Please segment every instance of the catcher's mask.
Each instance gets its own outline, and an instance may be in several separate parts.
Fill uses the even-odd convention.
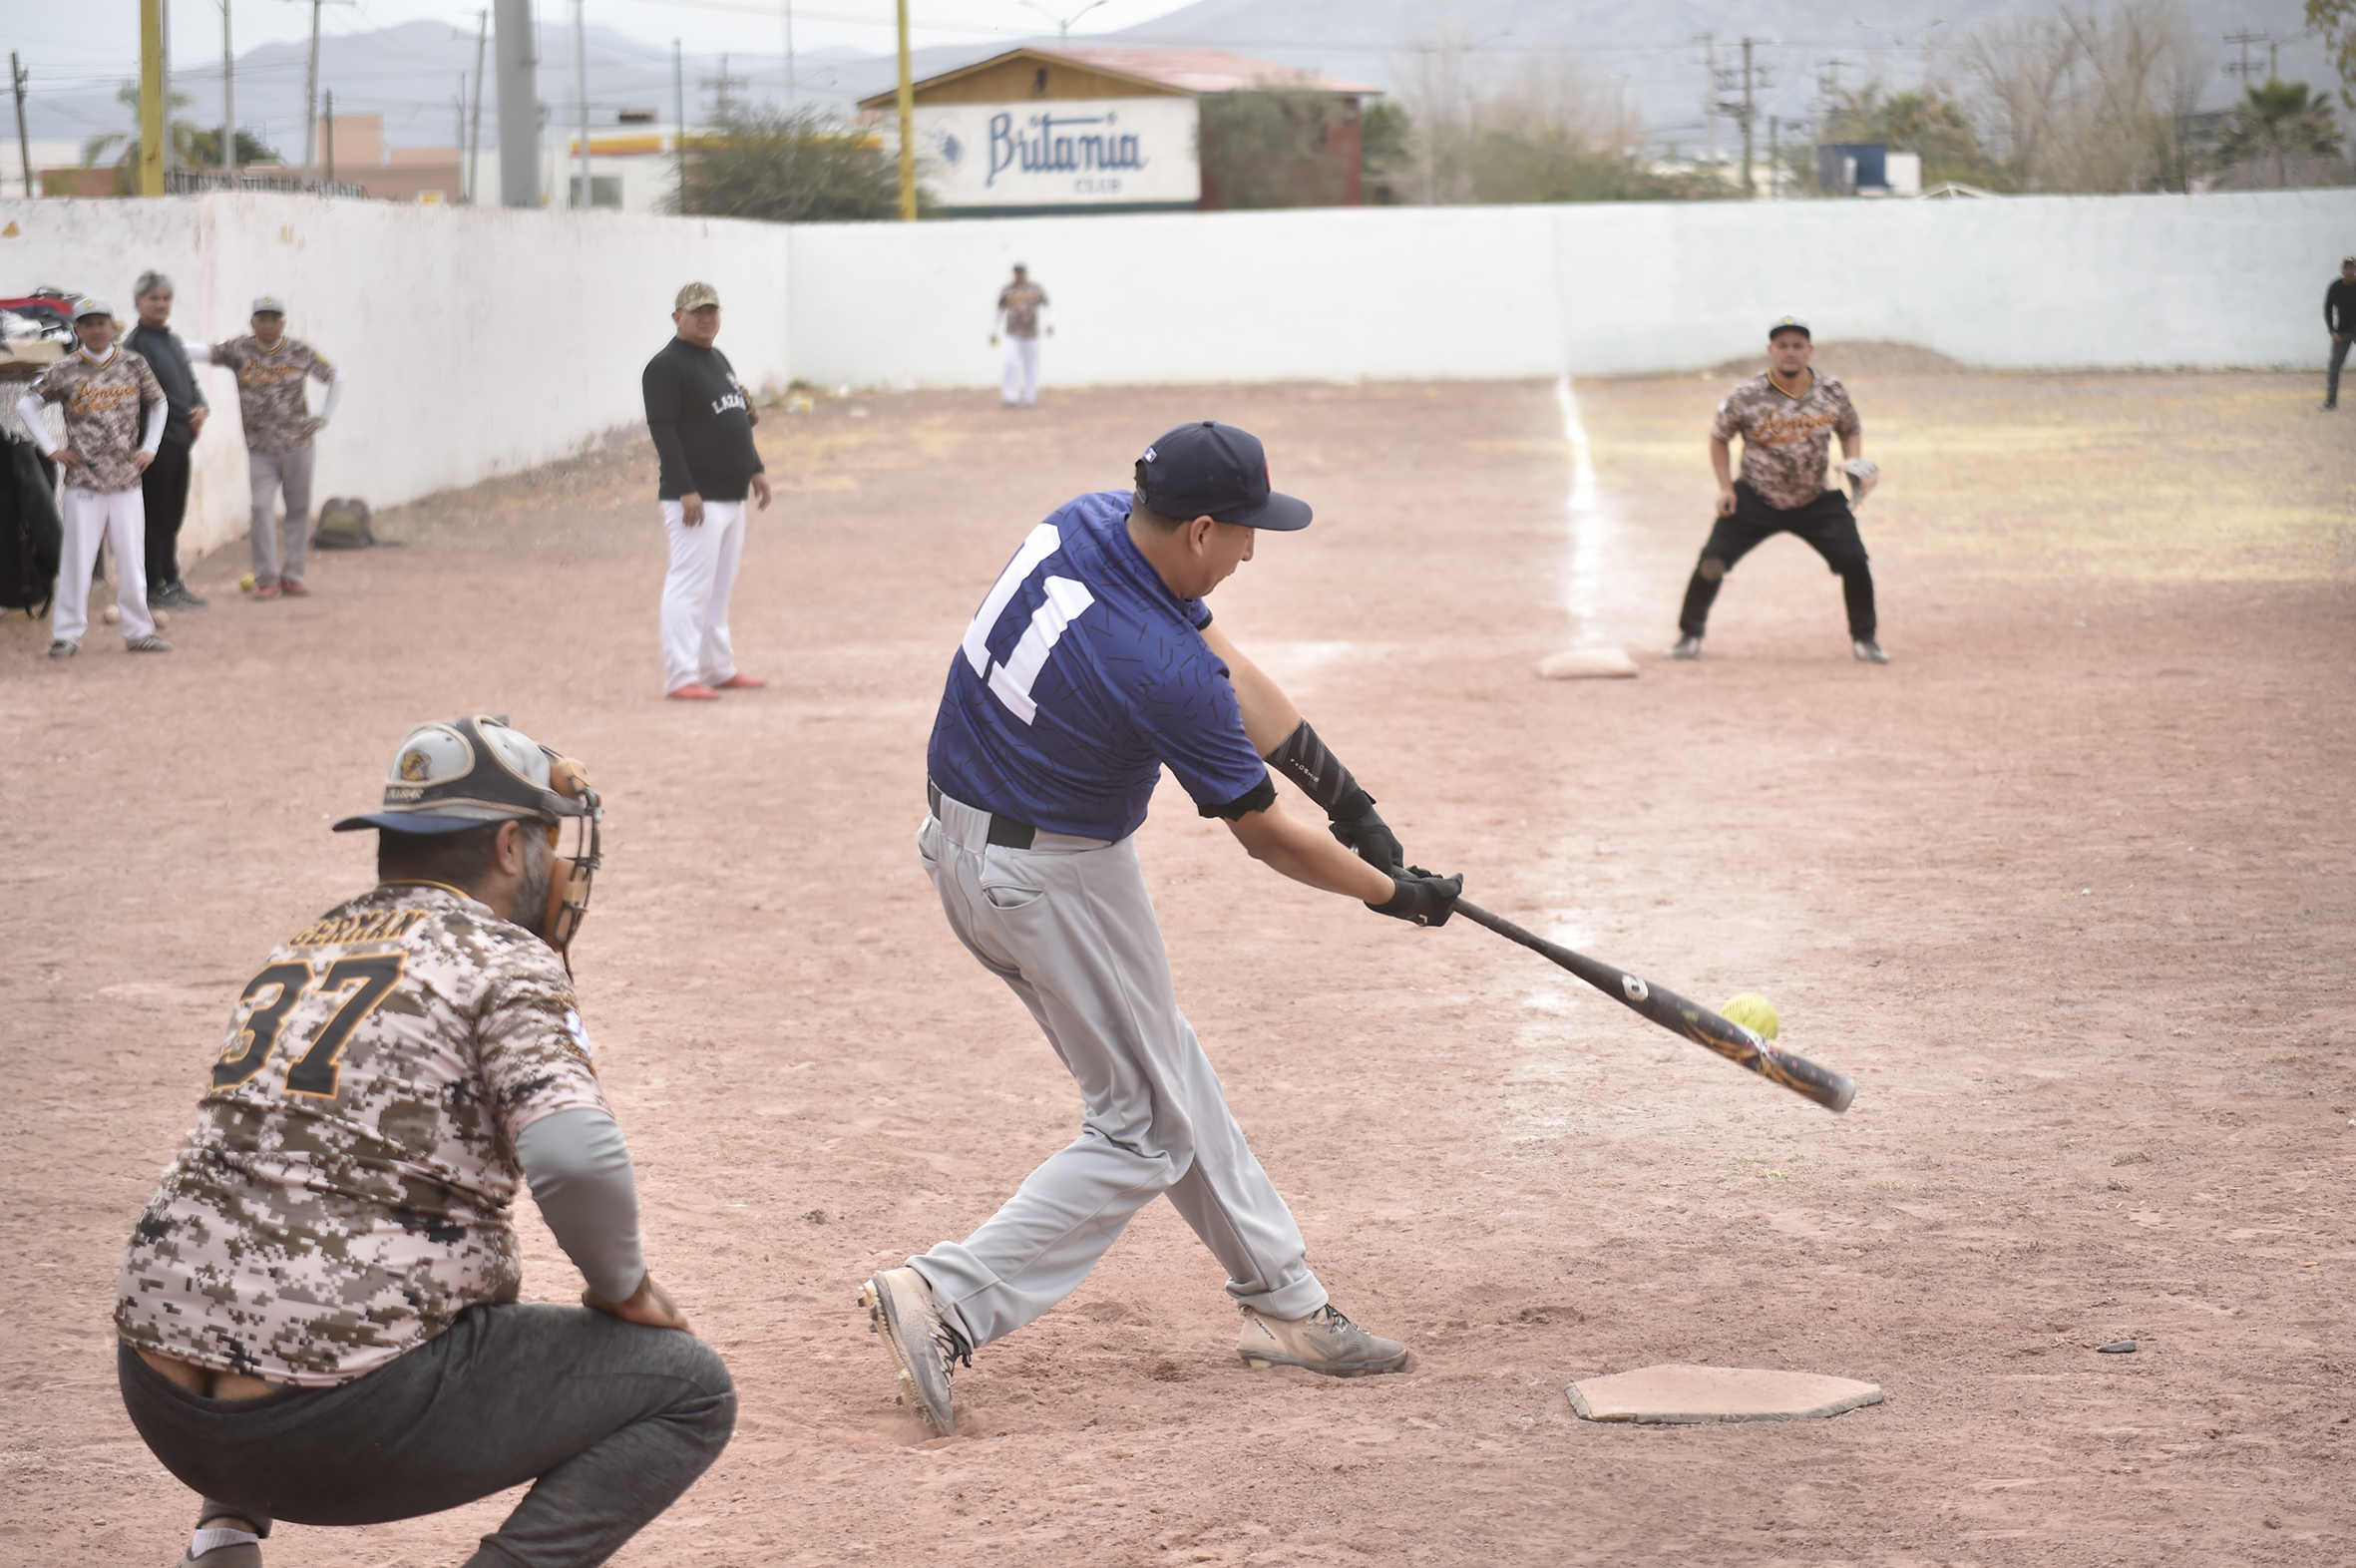
[[[385,785],[382,811],[337,821],[334,832],[374,828],[419,835],[457,832],[504,820],[534,821],[544,827],[553,860],[542,936],[570,964],[569,948],[584,919],[601,854],[601,802],[588,782],[585,764],[530,739],[500,717],[479,715],[417,726],[397,745]],[[570,818],[577,826],[573,854],[562,853],[563,826]]]

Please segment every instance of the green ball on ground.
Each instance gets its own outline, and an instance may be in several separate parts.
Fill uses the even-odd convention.
[[[1728,1019],[1751,1029],[1766,1039],[1774,1040],[1779,1036],[1779,1016],[1773,1004],[1764,995],[1754,992],[1744,992],[1729,999],[1719,1010]]]

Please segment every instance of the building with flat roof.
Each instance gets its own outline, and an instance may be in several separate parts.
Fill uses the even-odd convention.
[[[1217,209],[1234,205],[1354,205],[1363,202],[1363,103],[1379,89],[1221,50],[1027,46],[914,83],[915,130],[926,183],[944,216],[1010,215],[1041,212]],[[896,92],[861,99],[862,112],[888,134],[895,131]]]

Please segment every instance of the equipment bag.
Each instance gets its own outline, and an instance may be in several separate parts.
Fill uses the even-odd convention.
[[[311,543],[316,548],[328,550],[364,549],[384,543],[375,538],[370,527],[371,511],[364,501],[354,498],[331,498],[322,506]]]
[[[61,554],[63,527],[55,502],[55,471],[32,444],[7,438],[0,445],[0,608],[23,608],[36,619],[46,615],[53,600]]]

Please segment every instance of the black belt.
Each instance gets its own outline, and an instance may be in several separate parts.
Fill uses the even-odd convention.
[[[992,812],[988,818],[986,841],[989,845],[1025,850],[1032,849],[1037,830],[1032,826]],[[937,784],[928,779],[928,799],[932,814],[939,820],[943,793]]]

